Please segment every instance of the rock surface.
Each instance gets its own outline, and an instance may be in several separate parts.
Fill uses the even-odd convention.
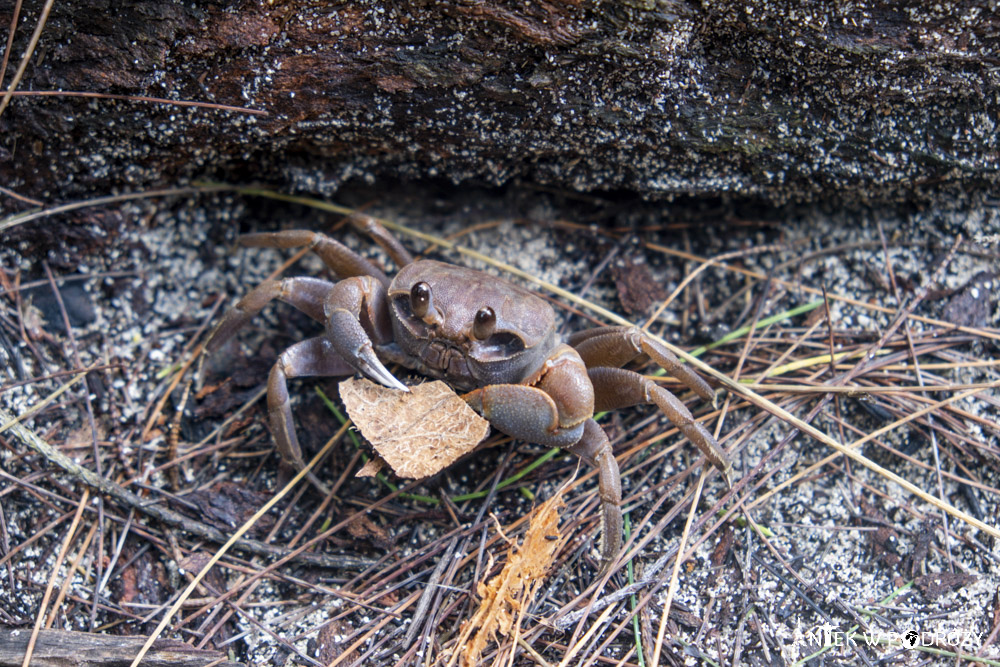
[[[835,199],[883,201],[997,185],[1000,86],[998,12],[984,3],[819,2],[626,0],[500,0],[400,3],[353,1],[339,3],[222,1],[105,3],[69,0],[55,4],[15,97],[0,119],[0,181],[24,195],[49,200],[138,188],[207,176],[238,182],[266,180],[278,188],[329,194],[351,176],[435,177],[492,184],[521,179],[574,190],[629,190],[647,197],[734,195],[775,202]],[[19,23],[3,88],[7,88],[38,17],[39,6],[31,2]],[[38,95],[28,92],[59,90],[125,96],[132,100]],[[176,106],[180,100],[232,105],[242,110]],[[10,24],[13,3],[0,3],[0,24]]]

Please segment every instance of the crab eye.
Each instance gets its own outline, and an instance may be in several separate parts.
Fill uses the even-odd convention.
[[[411,287],[410,298],[410,308],[415,316],[422,319],[428,312],[430,308],[432,299],[431,290],[430,286],[425,282],[418,282]]]
[[[473,334],[476,339],[481,340],[487,339],[493,332],[496,322],[496,317],[494,311],[487,306],[482,308],[476,313],[473,328]]]

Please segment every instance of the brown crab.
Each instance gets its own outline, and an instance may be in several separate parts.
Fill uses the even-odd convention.
[[[599,493],[602,505],[602,573],[612,565],[621,545],[622,519],[619,469],[606,434],[593,418],[595,411],[607,411],[644,403],[655,403],[678,429],[701,449],[709,462],[728,475],[729,463],[713,437],[672,393],[622,366],[645,354],[703,399],[714,402],[714,393],[704,380],[661,345],[634,327],[599,327],[571,335],[565,343],[557,339],[554,312],[548,303],[529,291],[487,273],[432,260],[415,260],[396,238],[373,219],[365,217],[353,221],[387,252],[400,269],[392,281],[377,267],[336,240],[317,232],[298,230],[251,234],[239,238],[242,246],[286,248],[309,246],[338,278],[337,283],[303,276],[262,283],[229,310],[207,339],[205,352],[214,352],[274,298],[288,303],[324,325],[325,334],[295,344],[280,355],[268,376],[268,413],[279,453],[299,469],[303,464],[290,407],[286,379],[305,376],[344,376],[358,372],[390,388],[409,391],[384,365],[391,362],[443,381],[462,393],[468,404],[499,430],[521,440],[566,449],[599,468]]]

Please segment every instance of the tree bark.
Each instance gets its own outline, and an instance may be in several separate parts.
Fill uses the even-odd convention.
[[[71,631],[41,630],[30,661],[31,667],[118,667],[130,665],[147,639],[143,636],[126,636],[102,635]],[[225,654],[220,651],[197,649],[181,641],[161,639],[156,641],[141,663],[149,667],[202,667],[209,664],[220,665],[224,667],[235,667],[239,664],[224,660]],[[0,667],[21,667],[31,632],[30,628],[18,630],[0,629]]]
[[[883,200],[997,185],[1000,18],[989,3],[814,2],[629,0],[446,0],[442,2],[252,2],[196,0],[184,3],[63,0],[55,4],[16,96],[0,119],[0,178],[7,187],[44,200],[167,184],[204,176],[233,181],[263,180],[282,188],[329,194],[351,176],[433,177],[498,184],[517,178],[575,190],[627,190],[651,197],[690,195],[759,197],[774,203],[835,198]],[[43,3],[26,1],[3,86],[9,86]],[[141,100],[139,96],[232,105],[267,115]],[[131,100],[32,95],[28,92],[59,90],[130,96]],[[0,24],[10,25],[13,2],[0,1]]]

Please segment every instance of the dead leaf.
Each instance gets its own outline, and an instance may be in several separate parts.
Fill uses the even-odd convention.
[[[181,571],[193,574],[199,573],[208,563],[212,557],[203,552],[193,552],[176,564]]]
[[[512,545],[508,553],[507,562],[502,571],[488,583],[480,582],[477,586],[477,591],[482,600],[479,608],[473,617],[463,624],[460,646],[464,646],[462,660],[464,665],[477,665],[488,640],[496,637],[497,632],[506,637],[520,620],[521,612],[530,605],[542,583],[562,542],[558,527],[559,511],[565,506],[562,487],[554,496],[540,506],[535,512],[521,546]],[[475,628],[479,628],[471,641],[464,641]]]
[[[993,272],[981,271],[974,276],[962,287],[953,294],[944,308],[940,318],[957,325],[971,327],[981,327],[988,326],[992,306],[991,302],[996,293],[994,280],[998,277]]]
[[[643,258],[635,256],[626,256],[614,262],[610,268],[618,293],[619,299],[627,314],[643,314],[648,312],[653,304],[667,298],[667,293],[661,283],[654,278],[648,266]]]
[[[393,545],[392,540],[388,532],[382,527],[376,524],[371,518],[364,514],[360,514],[350,521],[346,527],[349,534],[354,538],[368,541],[375,546],[389,551]]]
[[[207,488],[200,489],[185,496],[185,501],[198,509],[200,519],[222,530],[230,530],[246,523],[269,499],[269,495],[251,490],[242,485],[227,481],[220,481]],[[273,516],[267,515],[258,520],[251,530],[255,534],[269,531],[276,521]]]
[[[345,639],[351,637],[355,628],[348,621],[341,619],[334,619],[323,626],[318,634],[316,641],[317,646],[316,657],[321,664],[330,664],[339,658],[338,662],[349,664],[353,662],[356,655],[356,650],[351,652],[350,656],[343,656],[344,652],[349,645]]]
[[[478,415],[445,383],[436,381],[415,386],[407,393],[385,388],[366,379],[350,379],[340,383],[340,394],[349,415],[359,430],[400,478],[420,479],[434,475],[474,448],[489,432],[489,423]]]
[[[975,582],[978,579],[974,576],[958,572],[954,573],[942,572],[915,577],[914,582],[928,600],[933,601],[943,595]]]
[[[366,462],[360,470],[356,473],[356,477],[362,478],[365,477],[373,477],[377,475],[385,465],[385,461],[378,457],[375,457]]]

